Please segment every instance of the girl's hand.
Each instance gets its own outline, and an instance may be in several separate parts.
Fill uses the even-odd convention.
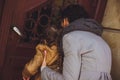
[[[23,80],[30,80],[29,76],[28,78],[23,77]]]
[[[44,57],[43,62],[41,67],[41,71],[45,66],[46,68],[46,57],[47,53],[45,49],[44,53]]]

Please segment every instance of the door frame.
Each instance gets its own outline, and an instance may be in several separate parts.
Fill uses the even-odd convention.
[[[5,56],[5,51],[7,43],[8,38],[9,34],[8,36],[9,32],[9,30],[11,23],[12,19],[12,15],[15,7],[13,4],[14,2],[15,4],[17,0],[6,0],[6,2],[4,6],[3,13],[1,21],[1,25],[0,26],[1,30],[0,39],[0,48],[1,46],[0,51],[0,71],[2,69]]]

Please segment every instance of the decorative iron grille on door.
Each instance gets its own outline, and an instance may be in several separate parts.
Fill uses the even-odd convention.
[[[68,5],[75,2],[75,0],[48,0],[47,2],[27,12],[25,16],[24,29],[24,31],[25,39],[21,41],[31,43],[36,43],[41,42],[41,41],[45,36],[45,29],[48,27],[55,26],[53,27],[60,28],[58,24],[60,19],[58,18],[60,18],[60,14],[59,14],[62,8],[66,6],[63,5]]]
[[[26,15],[25,23],[24,24],[24,31],[25,37],[24,41],[27,42],[33,42],[36,41],[34,42],[41,40],[43,38],[44,38],[45,31],[44,33],[44,31],[46,27],[50,26],[52,11],[52,4],[48,3],[47,3],[45,4],[44,4],[36,8],[32,9],[32,10],[27,12]]]

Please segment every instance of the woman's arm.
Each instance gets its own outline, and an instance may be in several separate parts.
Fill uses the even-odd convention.
[[[39,48],[40,44],[39,43],[36,47],[36,53],[32,59],[27,63],[26,64],[22,72],[22,75],[24,78],[33,76],[34,75],[38,72],[38,70],[41,65],[43,60],[43,56],[41,52],[40,53]]]

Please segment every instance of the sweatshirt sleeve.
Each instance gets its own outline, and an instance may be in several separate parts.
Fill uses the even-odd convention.
[[[63,75],[53,70],[48,67],[44,67],[41,73],[41,79],[44,80],[64,80]]]
[[[64,54],[63,69],[63,73],[61,74],[47,67],[46,67],[42,70],[41,75],[42,80],[78,80],[79,79],[81,63],[81,57],[78,56],[78,51],[76,47],[77,47],[76,43],[78,42],[75,42],[73,38],[70,36],[66,36],[64,37],[63,38],[63,42]]]

